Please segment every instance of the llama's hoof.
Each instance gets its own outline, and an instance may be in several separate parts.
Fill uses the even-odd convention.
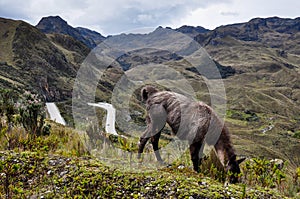
[[[176,168],[180,169],[184,169],[186,167],[184,165],[180,165]]]
[[[166,168],[171,168],[172,166],[172,164],[168,164],[167,163]]]

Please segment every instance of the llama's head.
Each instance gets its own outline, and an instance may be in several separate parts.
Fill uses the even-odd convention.
[[[247,158],[241,158],[243,159],[236,160],[236,156],[234,156],[236,155],[232,156],[228,162],[227,166],[226,167],[226,171],[230,173],[230,175],[229,179],[230,183],[237,183],[239,179],[239,174],[241,173],[240,166],[239,168],[240,163],[241,163]]]
[[[141,96],[143,101],[146,102],[149,97],[153,94],[159,91],[158,90],[158,89],[152,86],[148,85],[144,87],[141,89]]]

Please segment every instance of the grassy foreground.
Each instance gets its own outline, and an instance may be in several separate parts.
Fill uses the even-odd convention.
[[[51,131],[50,135],[34,138],[30,137],[22,137],[14,138],[14,145],[12,150],[5,150],[5,146],[1,144],[0,161],[0,198],[288,198],[285,184],[280,182],[286,179],[279,177],[275,172],[280,172],[275,169],[273,175],[271,169],[264,172],[266,164],[269,168],[269,163],[258,159],[254,169],[249,162],[243,166],[244,179],[242,183],[234,185],[226,183],[216,168],[211,167],[199,174],[192,171],[190,167],[189,163],[179,160],[171,166],[145,172],[127,172],[123,170],[106,166],[102,161],[90,155],[80,143],[80,139],[75,131],[70,128],[64,127],[50,122],[51,126]],[[294,189],[294,194],[289,197],[299,198],[299,193],[298,196]],[[14,135],[20,130],[14,129]],[[300,182],[296,179],[296,183]]]
[[[286,198],[277,191],[267,188],[257,187],[248,187],[244,184],[232,185],[226,185],[201,174],[197,174],[188,169],[168,168],[147,173],[131,173],[123,172],[107,167],[97,160],[90,157],[69,157],[39,152],[24,152],[18,153],[10,151],[0,152],[1,156],[0,164],[1,176],[1,183],[0,188],[1,198],[8,196],[11,198]]]

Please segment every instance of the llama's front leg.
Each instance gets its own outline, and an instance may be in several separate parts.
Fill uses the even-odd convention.
[[[147,117],[146,118],[147,125],[147,129],[143,135],[140,139],[138,154],[138,158],[140,158],[146,143],[151,136],[151,140],[152,144],[156,157],[159,162],[163,162],[158,150],[158,143],[161,132],[161,131],[164,127],[166,123],[167,114],[165,110],[161,104],[154,104],[149,108]]]
[[[200,149],[202,145],[202,143],[200,142],[195,142],[190,145],[190,152],[191,158],[193,165],[193,169],[197,172],[199,172],[199,166],[202,160],[202,158],[200,158],[199,153]]]
[[[142,155],[145,146],[150,137],[150,132],[152,131],[151,126],[152,126],[151,121],[149,116],[148,115],[146,116],[147,128],[143,134],[140,138],[138,145],[139,149],[138,147],[138,154],[137,158],[140,159],[141,157],[141,153]]]
[[[159,148],[158,145],[161,132],[160,132],[155,135],[156,136],[151,137],[151,141],[155,155],[158,162],[163,163],[164,163],[164,162],[161,157],[159,152]]]

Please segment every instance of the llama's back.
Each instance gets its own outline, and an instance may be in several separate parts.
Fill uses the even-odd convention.
[[[202,142],[204,138],[206,143],[210,145],[215,145],[219,138],[223,130],[226,130],[226,133],[228,133],[224,124],[222,120],[218,117],[216,112],[212,108],[206,104],[202,102],[196,101],[192,102],[190,101],[187,103],[182,103],[184,104],[181,108],[181,118],[180,127],[177,134],[178,137],[187,140],[191,143],[192,142]]]
[[[161,91],[153,94],[147,101],[147,109],[150,110],[152,105],[159,104],[163,105],[163,106],[166,111],[167,118],[166,121],[170,126],[174,134],[181,139],[186,140],[190,142],[202,141],[206,135],[207,138],[207,142],[212,143],[214,142],[216,135],[217,137],[221,134],[218,133],[221,123],[219,119],[211,108],[206,104],[202,102],[191,99],[185,96],[180,94],[167,91]]]
[[[205,103],[193,100],[182,95],[176,95],[176,104],[177,102],[176,108],[171,107],[169,113],[170,111],[171,125],[172,123],[172,119],[176,118],[176,114],[180,116],[177,119],[176,127],[174,129],[172,128],[174,132],[180,139],[187,140],[191,143],[194,142],[202,141],[207,132],[209,126],[211,114],[211,108],[207,105]],[[175,104],[174,102],[169,104]]]

